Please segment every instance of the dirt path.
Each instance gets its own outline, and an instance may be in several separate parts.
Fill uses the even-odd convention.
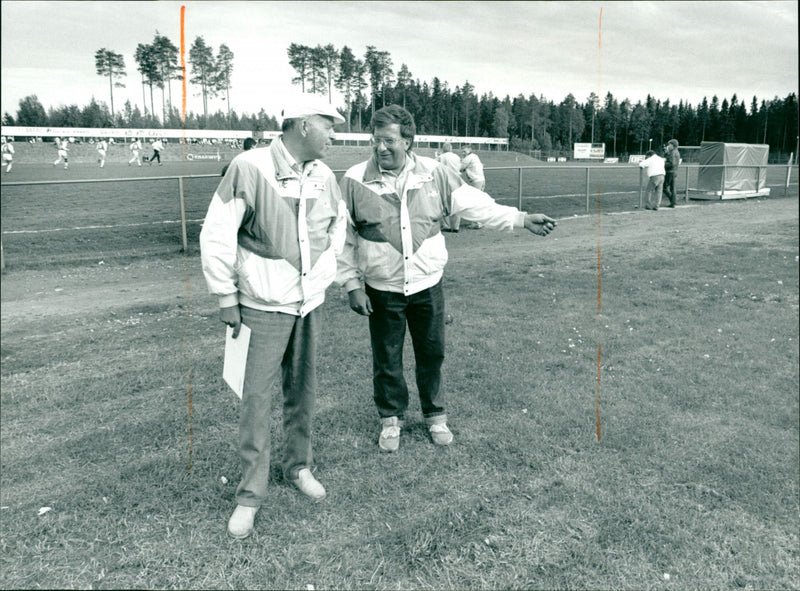
[[[186,303],[196,308],[214,308],[214,298],[208,295],[198,255],[139,261],[125,265],[105,264],[65,269],[12,271],[2,276],[0,317],[4,326],[29,319],[60,315],[82,316],[138,306]],[[797,228],[798,206],[796,199],[726,202],[704,207],[687,206],[669,210],[602,216],[600,222],[602,246],[609,249],[622,242],[628,250],[665,241],[680,240],[695,247],[711,244],[737,234],[744,240],[757,240],[777,222],[793,220]],[[595,216],[561,219],[557,232],[547,239],[536,239],[535,249],[538,254],[557,253],[563,255],[571,250],[583,255],[596,251],[598,221]],[[509,248],[503,235],[485,231],[467,231],[447,239],[452,257],[494,258],[498,249]],[[697,216],[702,216],[705,224],[697,224]]]
[[[156,259],[119,266],[102,264],[67,269],[47,270],[15,271],[3,275],[0,300],[3,321],[25,317],[44,317],[52,315],[83,315],[102,312],[110,309],[152,304],[202,299],[206,305],[213,303],[208,295],[197,256],[183,258],[177,256],[166,259]]]

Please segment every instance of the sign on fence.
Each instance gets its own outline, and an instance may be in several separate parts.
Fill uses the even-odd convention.
[[[219,152],[215,154],[196,154],[188,153],[186,156],[187,160],[191,161],[196,160],[214,160],[219,161],[221,160],[221,156]]]
[[[574,143],[574,159],[603,159],[605,155],[605,143]]]

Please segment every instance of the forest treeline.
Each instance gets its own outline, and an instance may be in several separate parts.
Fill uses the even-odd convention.
[[[651,144],[658,148],[674,137],[683,145],[698,145],[703,141],[718,141],[769,144],[771,152],[795,152],[798,139],[798,108],[796,92],[783,98],[705,97],[698,106],[682,101],[677,104],[648,95],[644,102],[615,97],[610,91],[601,98],[592,93],[582,102],[571,93],[557,103],[541,94],[496,97],[491,91],[479,96],[470,80],[453,87],[438,77],[426,82],[415,78],[405,62],[396,69],[390,53],[369,45],[361,58],[345,45],[340,50],[329,44],[312,47],[292,42],[287,49],[287,59],[296,74],[291,81],[303,91],[332,97],[335,88],[345,103],[340,109],[346,121],[339,131],[364,132],[374,111],[389,103],[401,104],[415,116],[418,134],[508,138],[513,150],[569,151],[575,142],[605,143],[608,156],[642,152]],[[25,126],[223,129],[266,131],[279,129],[277,118],[261,109],[258,114],[238,113],[231,106],[231,77],[234,66],[234,53],[223,43],[216,52],[199,36],[189,50],[189,81],[203,98],[203,114],[187,113],[184,120],[172,99],[172,81],[182,80],[177,47],[158,31],[150,44],[138,44],[135,54],[142,90],[142,106],[126,101],[121,109],[114,108],[113,92],[127,74],[122,54],[103,48],[95,53],[96,74],[108,78],[110,105],[93,97],[87,106],[62,105],[45,109],[34,94],[21,100],[16,114],[3,113],[3,124]],[[223,99],[227,109],[209,112],[209,99]]]

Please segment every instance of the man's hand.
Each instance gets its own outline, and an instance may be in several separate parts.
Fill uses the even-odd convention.
[[[358,288],[348,292],[349,304],[352,310],[362,315],[368,316],[373,312],[371,302],[363,289]]]
[[[233,327],[232,338],[237,338],[241,327],[241,317],[240,310],[238,305],[228,307],[220,308],[219,316],[221,321],[228,326]]]
[[[555,229],[557,222],[553,219],[543,214],[526,214],[524,223],[524,227],[531,232],[538,235],[545,236]]]

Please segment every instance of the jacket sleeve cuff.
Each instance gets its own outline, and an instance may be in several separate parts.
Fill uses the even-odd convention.
[[[514,223],[514,227],[517,228],[524,228],[525,222],[525,218],[527,214],[527,213],[523,211],[517,213],[517,218]]]
[[[232,307],[239,304],[239,299],[238,292],[232,294],[221,296],[219,298],[219,304],[220,308]]]
[[[345,291],[348,293],[356,289],[364,288],[359,278],[354,278],[345,282],[344,287]]]

